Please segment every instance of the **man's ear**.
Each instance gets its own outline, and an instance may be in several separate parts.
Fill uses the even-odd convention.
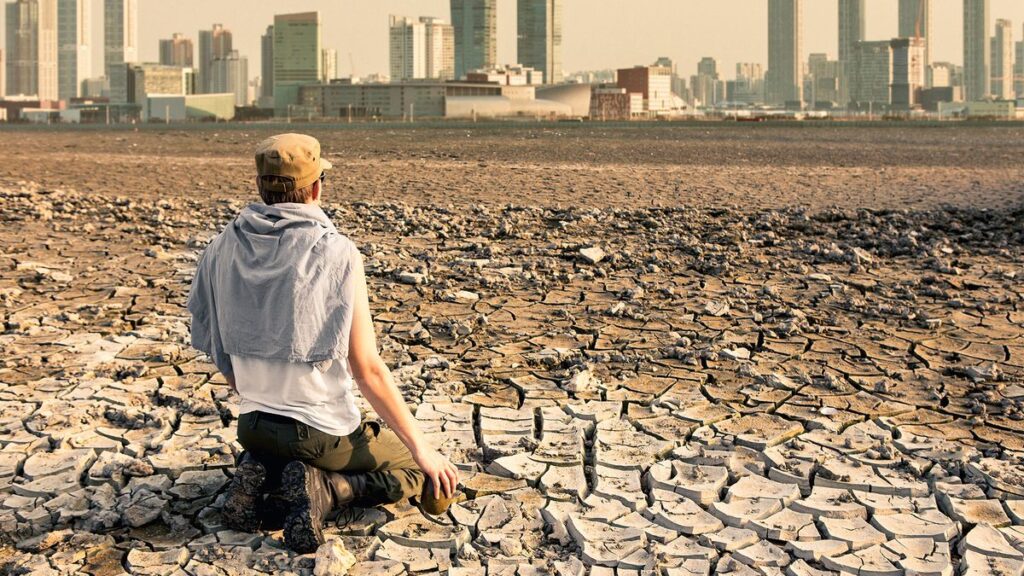
[[[321,180],[315,181],[312,193],[311,199],[314,203],[319,200],[321,192]]]

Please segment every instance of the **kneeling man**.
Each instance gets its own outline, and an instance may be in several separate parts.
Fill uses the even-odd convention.
[[[192,346],[208,354],[241,399],[237,439],[244,449],[222,509],[226,525],[239,531],[259,530],[267,492],[274,491],[283,509],[285,544],[299,553],[310,553],[323,543],[322,526],[327,514],[353,504],[374,505],[417,496],[423,510],[436,514],[445,511],[458,485],[457,469],[425,440],[377,350],[361,255],[352,241],[340,233],[319,206],[330,163],[322,158],[319,142],[308,136],[287,133],[262,142],[256,152],[257,186],[263,202],[249,205],[209,244],[199,261],[188,302],[192,320]],[[353,381],[389,429],[364,419],[353,399]]]

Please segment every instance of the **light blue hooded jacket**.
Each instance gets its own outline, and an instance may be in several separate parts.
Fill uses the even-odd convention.
[[[361,269],[361,256],[351,240],[339,233],[322,209],[316,205],[285,203],[275,205],[253,204],[245,208],[206,248],[197,266],[187,305],[192,316],[191,343],[193,347],[208,354],[222,374],[232,374],[230,355],[300,363],[316,363],[347,358],[354,297],[354,270]]]

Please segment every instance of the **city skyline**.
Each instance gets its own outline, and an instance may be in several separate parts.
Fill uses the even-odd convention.
[[[716,58],[722,71],[732,71],[739,62],[756,62],[767,65],[767,1],[720,0],[713,3],[689,2],[683,7],[669,0],[645,0],[653,9],[639,13],[633,10],[617,14],[613,7],[629,3],[619,0],[606,0],[613,10],[588,12],[582,0],[564,0],[563,67],[566,73],[584,70],[605,69],[652,63],[658,56],[669,56],[687,75],[705,55]],[[339,55],[339,76],[349,76],[354,62],[356,76],[388,73],[388,14],[413,17],[433,16],[451,23],[449,0],[385,0],[347,10],[311,0],[298,0],[284,7],[275,3],[222,0],[214,4],[188,0],[173,5],[146,0],[139,0],[139,61],[159,62],[159,41],[180,32],[198,44],[198,30],[209,30],[214,23],[220,23],[235,33],[235,49],[249,59],[252,74],[261,69],[261,38],[275,13],[320,10],[324,24],[323,47],[336,49]],[[929,48],[931,61],[963,64],[962,1],[933,3],[931,19],[935,44]],[[809,54],[824,52],[836,59],[838,52],[838,2],[804,2],[804,38],[801,57],[805,62]],[[898,3],[890,0],[865,0],[867,10],[865,40],[884,40],[899,36]],[[497,0],[498,39],[497,64],[516,63],[516,0]],[[997,18],[1009,19],[1018,34],[1024,21],[1024,3],[1008,0],[991,0],[991,35]],[[643,34],[644,42],[615,47],[594,40],[624,29],[652,30]],[[103,46],[102,2],[93,2],[93,44]],[[730,22],[731,8],[743,5],[746,16],[742,22]],[[93,50],[93,70],[103,70],[103,50]],[[732,27],[750,42],[734,42],[734,34],[724,34]]]

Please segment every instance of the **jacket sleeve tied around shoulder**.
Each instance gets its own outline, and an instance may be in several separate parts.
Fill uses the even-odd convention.
[[[192,317],[191,326],[191,347],[207,354],[220,372],[225,375],[233,374],[232,364],[221,340],[215,305],[215,298],[209,262],[214,244],[210,243],[198,262],[187,303],[187,307]]]
[[[299,241],[284,252],[269,251],[261,257],[253,258],[240,249],[246,241],[229,233],[213,239],[198,263],[188,302],[188,309],[192,316],[191,343],[193,347],[207,354],[222,373],[232,375],[231,356],[236,355],[280,361],[318,364],[347,357],[352,318],[355,274],[361,270],[359,253],[352,242],[336,233],[332,227],[291,236]]]

